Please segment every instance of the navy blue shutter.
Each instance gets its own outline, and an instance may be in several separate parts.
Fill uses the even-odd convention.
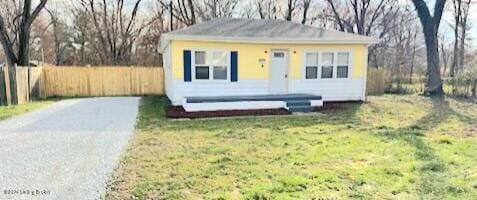
[[[238,52],[236,51],[232,51],[231,54],[231,82],[237,82],[238,80]]]
[[[191,51],[189,50],[184,50],[183,53],[183,57],[184,75],[184,82],[191,82]]]

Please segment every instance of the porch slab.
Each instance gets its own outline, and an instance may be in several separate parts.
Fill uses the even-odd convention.
[[[186,103],[207,103],[230,102],[244,102],[265,101],[281,101],[286,102],[290,101],[309,100],[309,101],[322,100],[322,97],[318,95],[304,94],[282,94],[278,95],[251,95],[229,96],[224,96],[202,97],[186,97]]]

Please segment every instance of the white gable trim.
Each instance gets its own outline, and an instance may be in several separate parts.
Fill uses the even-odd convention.
[[[374,44],[379,43],[378,39],[373,38],[359,39],[361,40],[351,39],[330,38],[324,39],[303,39],[295,38],[297,39],[283,38],[267,38],[245,37],[234,37],[212,36],[185,35],[177,35],[163,34],[163,40],[174,40],[193,41],[218,42],[241,43],[247,43],[270,44],[363,44],[370,45]]]

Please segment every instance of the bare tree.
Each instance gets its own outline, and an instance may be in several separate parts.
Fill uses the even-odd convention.
[[[440,50],[443,67],[442,76],[446,77],[446,73],[449,65],[449,61],[452,57],[451,50],[447,46],[445,41],[445,37],[440,37],[440,41],[439,42],[440,46]]]
[[[99,40],[98,48],[101,54],[104,59],[104,63],[116,65],[117,64],[129,64],[131,57],[133,45],[142,31],[147,25],[145,24],[139,24],[137,17],[138,10],[141,0],[136,0],[131,10],[128,14],[123,0],[117,0],[115,5],[109,2],[110,1],[102,0],[100,3],[99,0],[81,0],[81,4],[84,10],[88,13],[92,20],[95,30],[95,37]]]
[[[137,44],[134,51],[135,53],[133,63],[143,66],[160,66],[162,63],[162,55],[159,48],[160,44],[160,39],[163,33],[167,32],[170,28],[170,24],[167,18],[169,18],[168,14],[170,14],[159,2],[152,8],[154,15],[151,16],[151,24],[144,33],[139,36]]]
[[[304,24],[306,23],[307,19],[307,17],[308,11],[311,5],[312,0],[303,0],[303,15],[301,23]]]
[[[339,27],[340,31],[346,32],[350,32],[359,34],[364,35],[369,35],[373,29],[377,20],[388,12],[395,12],[394,7],[396,6],[396,2],[392,0],[380,0],[375,3],[371,3],[377,1],[365,0],[352,0],[346,1],[341,9],[338,8],[338,6],[334,0],[327,0],[330,7],[333,12],[335,20]]]
[[[2,45],[8,66],[14,66],[15,64],[28,66],[29,59],[30,29],[33,22],[44,7],[47,1],[48,0],[41,0],[32,12],[32,0],[25,0],[22,2],[9,1],[3,0],[2,5],[3,9],[0,15],[0,42]],[[17,48],[17,53],[15,53],[15,48]]]
[[[462,4],[462,0],[453,0],[453,4],[454,18],[455,24],[453,25],[454,37],[454,44],[452,62],[450,72],[450,76],[454,78],[455,73],[457,73],[459,63],[458,59],[460,58],[459,55],[459,29],[459,25],[461,21],[462,14],[462,8],[461,10]]]
[[[297,6],[297,4],[298,0],[288,0],[287,2],[285,18],[288,21],[292,21],[293,15],[294,12]]]
[[[436,0],[434,7],[434,12],[433,16],[432,16],[426,3],[424,0],[412,0],[417,12],[422,25],[425,39],[427,60],[427,74],[426,93],[432,96],[436,96],[441,97],[444,95],[440,70],[439,54],[439,50],[437,35],[446,0]]]
[[[74,59],[73,64],[86,65],[86,64],[93,65],[98,64],[101,59],[97,52],[101,51],[98,47],[95,43],[90,41],[94,41],[94,26],[91,18],[88,12],[81,8],[74,8],[70,11],[73,13],[73,26],[72,28],[74,32],[73,35],[74,45],[77,52]]]
[[[66,49],[69,46],[65,43],[68,43],[68,36],[66,28],[64,23],[59,19],[57,11],[49,9],[46,9],[50,17],[51,24],[53,29],[52,32],[54,44],[55,64],[57,65],[61,65],[64,59],[64,53]]]
[[[198,15],[200,15],[202,20],[207,20],[219,17],[232,17],[233,13],[239,2],[238,0],[203,0],[202,4],[198,7],[199,12]]]
[[[165,0],[158,0],[159,3],[164,7],[171,9],[170,12],[175,19],[176,19],[187,26],[193,25],[196,24],[196,9],[195,2],[197,1],[187,0],[181,0],[173,1],[166,2]]]
[[[277,19],[279,11],[279,7],[277,1],[275,0],[256,0],[256,4],[258,13],[259,13],[260,19]]]
[[[465,56],[465,42],[467,38],[467,32],[469,28],[467,24],[468,20],[469,11],[471,0],[453,0],[453,6],[454,24],[451,25],[453,29],[454,33],[454,48],[453,52],[451,68],[450,72],[450,76],[453,77],[463,68]]]
[[[258,15],[257,9],[254,2],[248,1],[244,2],[240,2],[242,3],[239,5],[241,9],[240,8],[239,16],[242,18],[250,19],[254,18],[258,16],[257,13]]]
[[[463,6],[462,7],[461,19],[460,23],[461,31],[460,43],[459,56],[460,56],[459,60],[459,64],[460,70],[464,70],[463,69],[465,58],[465,42],[467,38],[467,32],[470,27],[468,27],[468,19],[471,0],[466,0],[468,1],[465,1]]]

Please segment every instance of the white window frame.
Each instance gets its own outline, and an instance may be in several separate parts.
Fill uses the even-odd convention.
[[[319,51],[315,50],[305,50],[303,53],[302,60],[302,80],[306,81],[329,80],[346,80],[351,79],[352,72],[353,66],[353,55],[351,50],[345,49],[332,49],[328,50]],[[307,67],[306,59],[306,55],[309,53],[318,53],[318,62],[317,79],[306,79],[306,65]],[[338,57],[338,53],[348,53],[349,57],[348,70],[348,74],[347,78],[338,78],[337,75]],[[323,55],[325,53],[333,53],[333,73],[332,78],[322,78],[321,75],[322,71]]]
[[[318,51],[304,51],[303,60],[303,71],[302,69],[303,78],[304,80],[309,81],[319,80],[320,79],[321,69],[320,65],[321,63],[321,53]],[[317,78],[315,79],[307,79],[306,76],[307,58],[307,54],[317,54],[318,56],[318,62],[316,66],[317,66]]]
[[[225,83],[230,82],[231,78],[230,54],[231,50],[219,49],[193,49],[191,52],[191,71],[192,81],[195,82],[201,82],[220,83]],[[216,52],[222,52],[226,54],[226,60],[227,78],[225,79],[214,79],[214,66],[212,65],[213,53],[215,53]],[[208,66],[209,68],[209,79],[196,79],[196,69],[195,56],[195,52],[201,51],[206,52],[205,64],[203,65],[198,65],[199,67],[202,66]]]
[[[319,68],[320,66],[320,72],[322,72],[323,65],[324,61],[323,62],[324,54],[332,54],[333,58],[331,68],[332,66],[332,77],[330,78],[324,78],[322,77],[322,73],[319,74],[319,78],[322,80],[330,80],[336,78],[336,59],[336,52],[330,51],[325,51],[320,53],[321,56],[319,57],[321,58],[319,64],[320,62]]]
[[[351,73],[351,65],[352,61],[351,52],[345,51],[339,51],[335,53],[336,57],[336,63],[334,67],[335,69],[336,67],[336,71],[335,78],[338,79],[349,79],[351,74],[350,71]],[[338,75],[338,54],[340,54],[341,53],[347,53],[348,55],[348,63],[347,67],[348,65],[347,77],[345,78],[340,78],[336,75]]]

